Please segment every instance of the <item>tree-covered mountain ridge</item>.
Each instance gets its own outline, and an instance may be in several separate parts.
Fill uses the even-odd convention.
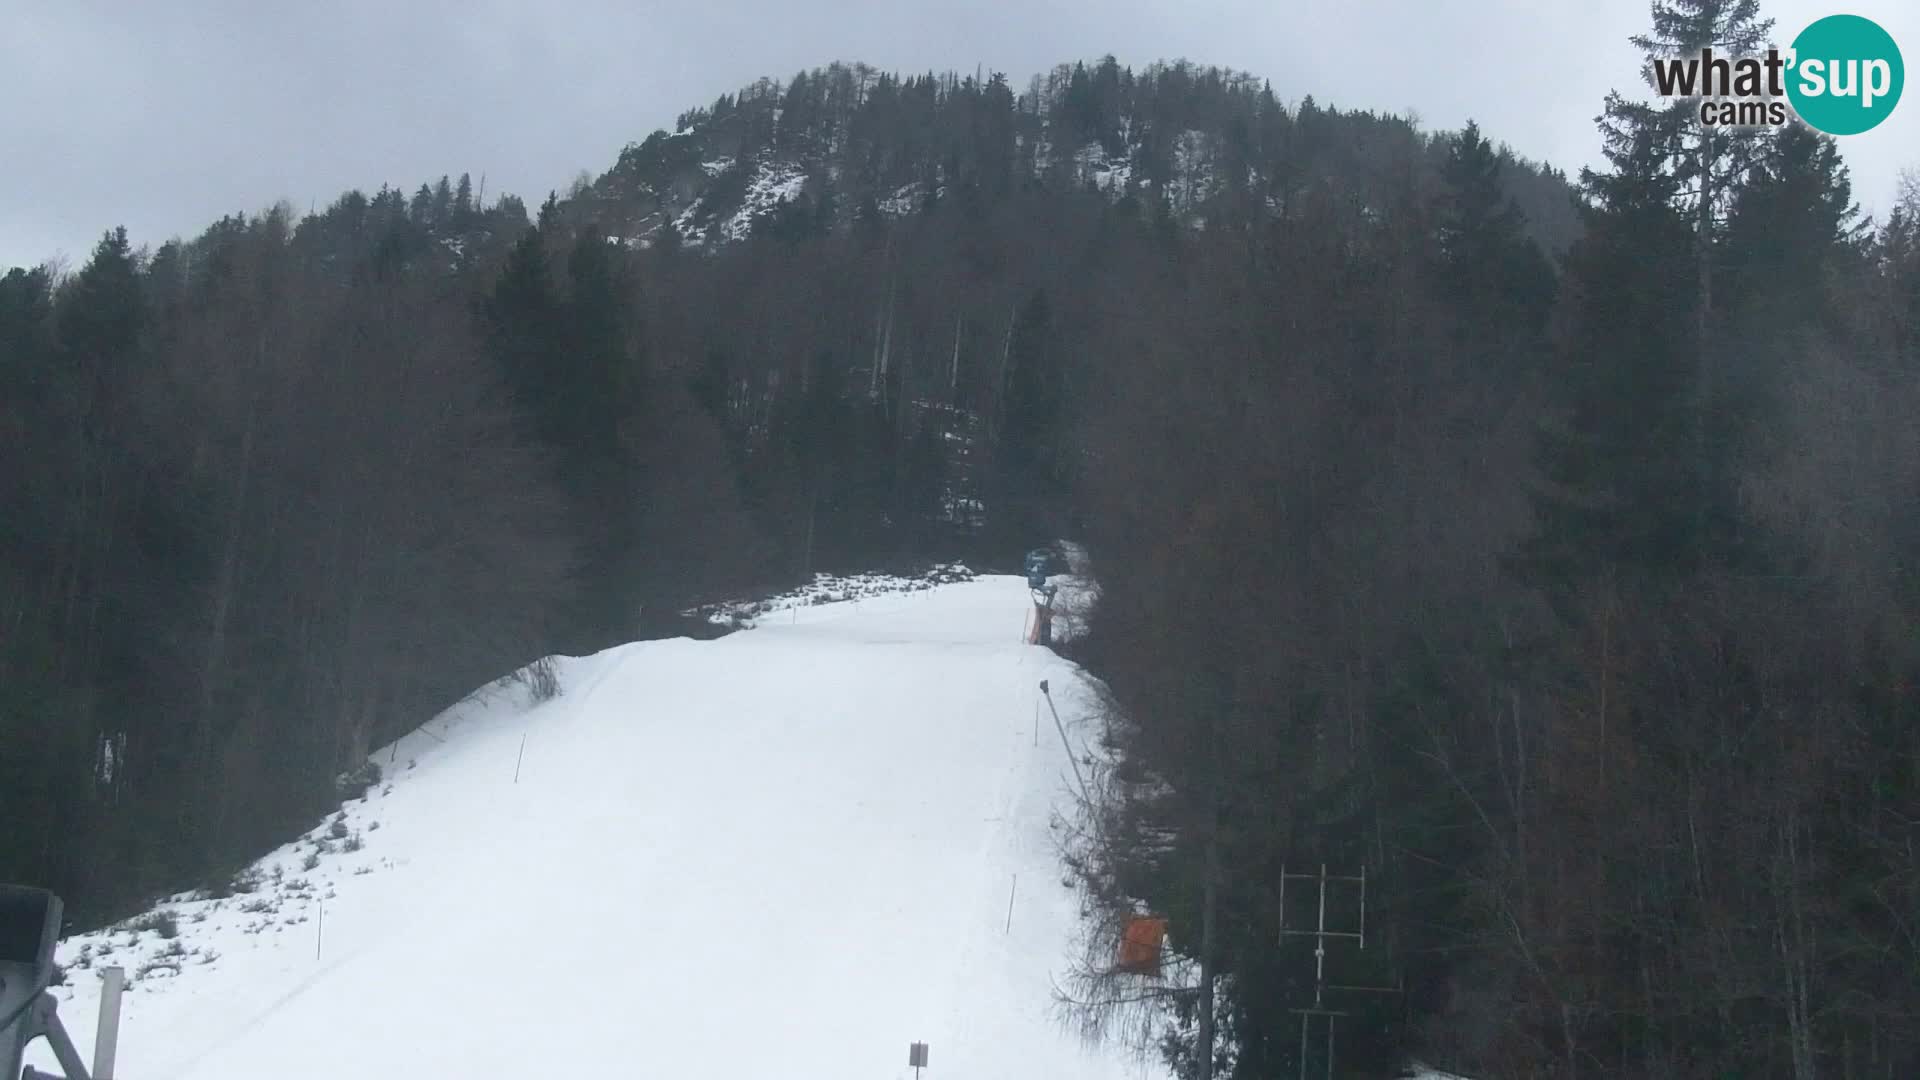
[[[1445,156],[1446,136],[1421,131],[1413,118],[1323,107],[1309,94],[1292,105],[1282,101],[1268,81],[1246,73],[1184,61],[1156,62],[1137,72],[1109,57],[1057,66],[1016,93],[1003,73],[897,75],[857,62],[836,62],[780,81],[766,77],[679,116],[673,133],[661,129],[622,150],[614,166],[595,179],[578,181],[567,202],[571,218],[605,224],[610,237],[641,247],[661,241],[714,249],[756,234],[802,234],[917,213],[945,201],[986,201],[1016,191],[1095,196],[1146,215],[1166,214],[1194,228],[1231,227],[1283,216],[1304,196],[1330,192],[1368,209],[1377,202],[1369,188],[1411,164],[1430,177]],[[1562,251],[1579,229],[1570,188],[1562,171],[1520,158],[1502,147],[1502,182],[1544,248]]]

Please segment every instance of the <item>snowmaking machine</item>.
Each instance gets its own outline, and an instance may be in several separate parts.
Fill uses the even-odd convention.
[[[58,1015],[56,999],[48,990],[55,976],[54,952],[62,924],[63,903],[55,894],[43,889],[0,883],[0,1080],[63,1080],[23,1065],[26,1047],[39,1037],[47,1039],[68,1080],[110,1080],[113,1068],[122,972],[117,968],[105,969],[106,991],[103,996],[92,1071],[81,1060]]]
[[[1025,560],[1026,578],[1035,606],[1027,638],[1028,643],[1050,647],[1052,640],[1051,626],[1054,600],[1057,594],[1057,587],[1049,582],[1049,574],[1058,560],[1055,553],[1044,547],[1029,552]]]

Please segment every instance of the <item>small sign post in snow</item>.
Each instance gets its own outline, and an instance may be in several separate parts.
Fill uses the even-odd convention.
[[[921,1069],[927,1067],[928,1057],[928,1047],[926,1043],[913,1041],[910,1045],[910,1057],[909,1064],[915,1071],[915,1076],[917,1080]]]

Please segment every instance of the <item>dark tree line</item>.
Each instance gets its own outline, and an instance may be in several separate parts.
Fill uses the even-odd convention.
[[[1476,1076],[1905,1076],[1920,1066],[1920,861],[1920,727],[1920,509],[1920,346],[1914,196],[1875,229],[1858,221],[1834,142],[1804,129],[1703,136],[1675,112],[1614,98],[1604,119],[1609,167],[1583,176],[1583,233],[1552,271],[1492,177],[1500,165],[1472,130],[1452,139],[1435,185],[1406,181],[1363,216],[1309,197],[1254,237],[1185,236],[1168,250],[1164,306],[1132,305],[1134,349],[1113,364],[1110,409],[1082,428],[1090,537],[1104,594],[1082,657],[1109,680],[1114,753],[1072,858],[1091,894],[1089,955],[1062,998],[1089,1028],[1149,1037],[1186,1076],[1296,1076],[1301,1008],[1313,1003],[1312,943],[1278,938],[1281,866],[1370,875],[1368,951],[1334,943],[1329,982],[1399,990],[1339,992],[1341,1070],[1381,1076],[1412,1053]],[[1752,3],[1660,3],[1655,50],[1763,38]],[[1162,912],[1188,969],[1160,983],[1112,970],[1119,928],[1139,910]],[[1335,925],[1358,916],[1351,895],[1336,904]],[[1287,900],[1295,928],[1314,916]]]
[[[198,239],[140,256],[115,229],[71,278],[15,269],[0,281],[0,434],[5,454],[0,716],[7,818],[39,827],[8,830],[0,850],[7,877],[49,882],[73,898],[76,918],[93,919],[159,891],[217,879],[338,799],[336,776],[357,771],[372,747],[482,684],[541,658],[573,544],[546,526],[553,507],[542,450],[509,438],[512,413],[476,346],[459,293],[403,264],[411,217],[386,193],[371,202],[357,196],[296,226],[284,212],[224,220]]]

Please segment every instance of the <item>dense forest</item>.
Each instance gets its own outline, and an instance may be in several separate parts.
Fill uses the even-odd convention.
[[[1877,227],[1859,220],[1835,143],[1804,128],[1702,135],[1687,114],[1614,96],[1600,119],[1607,166],[1581,177],[1582,233],[1550,271],[1495,179],[1501,166],[1471,131],[1450,139],[1431,186],[1387,187],[1371,213],[1314,196],[1244,235],[1170,238],[1154,256],[1155,287],[1103,312],[1132,347],[1102,358],[1102,390],[1074,428],[1088,458],[1076,491],[1104,595],[1080,657],[1109,680],[1114,744],[1072,857],[1091,894],[1091,950],[1061,999],[1088,1030],[1155,1044],[1189,1076],[1273,1077],[1322,1074],[1327,1019],[1293,1012],[1315,1006],[1315,882],[1281,874],[1366,876],[1365,944],[1330,938],[1322,1009],[1338,1012],[1338,1074],[1365,1074],[1413,1054],[1477,1077],[1898,1077],[1920,1072],[1920,477],[1920,190]],[[1666,3],[1649,49],[1662,55],[1763,36],[1752,3]],[[1187,966],[1163,982],[1113,970],[1116,939],[1136,911],[1160,912]],[[1332,886],[1328,929],[1361,926],[1356,883]]]
[[[1016,95],[1002,75],[899,76],[841,64],[722,96],[535,209],[460,179],[345,194],[322,212],[240,214],[149,251],[112,229],[79,269],[14,268],[0,282],[0,814],[45,826],[0,835],[0,877],[56,888],[79,924],[106,922],[167,891],[224,888],[235,870],[377,778],[367,752],[503,675],[550,693],[541,659],[683,628],[673,614],[707,597],[838,570],[959,557],[1002,566],[1054,535],[1084,540],[1103,590],[1089,635],[1064,647],[1106,682],[1110,741],[1066,861],[1087,892],[1088,960],[1060,986],[1060,1008],[1091,1035],[1133,1039],[1189,1077],[1297,1076],[1301,1009],[1314,1004],[1314,960],[1290,871],[1323,865],[1368,879],[1366,949],[1329,945],[1339,1027],[1340,1071],[1381,1075],[1411,1054],[1479,1076],[1907,1076],[1920,1067],[1920,576],[1920,189],[1882,223],[1860,220],[1835,143],[1800,127],[1703,137],[1678,114],[1610,98],[1600,125],[1609,165],[1570,179],[1505,151],[1476,128],[1433,134],[1402,118],[1282,101],[1257,78],[1181,63],[1133,71],[1108,59],[1058,68]],[[1763,34],[1750,2],[1661,4],[1664,47]],[[1163,913],[1181,963],[1150,980],[1111,964],[1127,916]]]

